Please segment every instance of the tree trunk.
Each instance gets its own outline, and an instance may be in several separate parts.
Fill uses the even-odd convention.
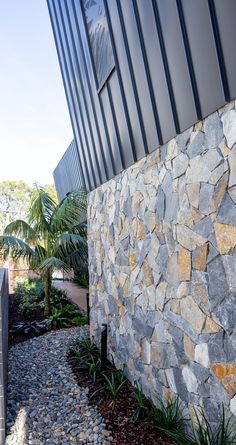
[[[46,272],[46,273],[44,276],[45,294],[45,298],[44,302],[45,304],[44,313],[46,316],[50,314],[51,312],[51,301],[50,301],[52,282],[52,278],[50,272]]]

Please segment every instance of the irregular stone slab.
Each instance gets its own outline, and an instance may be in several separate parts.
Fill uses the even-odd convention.
[[[165,195],[161,187],[159,187],[156,200],[156,209],[157,219],[157,223],[159,223],[164,219],[165,207]]]
[[[168,261],[166,275],[166,279],[169,284],[173,286],[178,286],[179,281],[178,266],[178,256],[177,252],[172,254]]]
[[[220,115],[216,112],[206,118],[203,125],[203,130],[205,134],[205,139],[204,144],[205,148],[209,149],[217,147],[221,141],[223,137],[223,135],[222,124],[219,116]]]
[[[231,309],[235,307],[235,297],[230,294],[228,289],[228,293],[224,293],[225,297],[223,301],[215,308],[214,313],[215,318],[224,329],[227,333],[229,335],[230,335],[234,332],[236,324],[236,311]]]
[[[178,258],[179,279],[181,281],[186,281],[190,280],[191,276],[191,255],[189,251],[183,248],[180,248]]]
[[[180,244],[187,249],[191,251],[195,250],[197,246],[198,247],[201,246],[206,243],[207,240],[184,225],[177,225],[177,239]]]
[[[207,267],[209,282],[209,297],[210,305],[212,310],[220,304],[225,297],[229,294],[229,290],[228,285],[226,280],[225,271],[223,265],[221,256],[218,256],[210,262]]]
[[[236,206],[234,202],[232,200],[227,192],[225,192],[218,211],[217,214],[217,222],[236,226]]]
[[[220,331],[221,330],[221,326],[220,326],[216,323],[209,317],[207,315],[206,320],[202,333],[216,333]]]
[[[208,368],[210,364],[209,356],[208,351],[208,347],[207,343],[202,343],[195,346],[195,361],[200,364],[206,368]]]
[[[179,150],[177,143],[175,139],[172,139],[167,145],[167,152],[166,161],[174,159],[178,154]]]
[[[195,302],[200,308],[204,313],[209,314],[209,309],[208,288],[208,274],[201,271],[194,270],[192,273],[191,288],[191,294]]]
[[[191,296],[187,296],[187,297],[183,299],[180,301],[181,315],[195,330],[197,333],[201,333],[205,322],[205,316],[199,308],[197,304],[196,304]]]
[[[173,160],[172,166],[173,164],[173,178],[177,178],[185,173],[186,170],[188,166],[188,158],[185,154],[181,153]]]
[[[204,271],[206,271],[207,258],[209,249],[209,244],[207,243],[195,249],[192,254],[192,267],[199,270]]]
[[[198,382],[194,374],[191,369],[187,366],[184,366],[183,370],[182,368],[182,373],[184,381],[186,385],[188,391],[197,394],[198,388]]]
[[[229,178],[229,182],[228,186],[231,187],[235,185],[236,185],[236,145],[232,150],[228,156],[228,160],[230,169]],[[236,115],[236,110],[235,113]]]
[[[231,399],[230,404],[230,410],[235,417],[236,415],[236,395]]]
[[[219,251],[222,255],[227,254],[236,247],[236,227],[234,226],[229,225],[225,224],[215,223],[214,226],[215,233],[217,245]]]
[[[186,172],[186,183],[205,182],[207,182],[210,176],[211,172],[209,169],[201,156],[197,156],[190,160],[189,166]]]
[[[216,363],[211,365],[211,369],[217,378],[221,383],[230,397],[234,396],[236,393],[236,363]]]
[[[199,196],[200,184],[198,183],[187,184],[186,189],[187,193],[190,204],[195,207],[198,208],[199,202]]]
[[[195,345],[191,340],[185,333],[184,335],[184,350],[186,355],[189,359],[189,360],[193,361],[195,357]]]
[[[228,147],[231,148],[236,142],[236,110],[230,110],[228,111],[222,115],[221,119],[223,124],[223,131],[226,137]]]
[[[222,178],[221,178],[216,187],[212,203],[210,210],[210,212],[216,212],[218,209],[219,205],[220,205],[226,189],[228,184],[228,172],[226,172]]]
[[[210,235],[213,231],[213,226],[211,218],[208,216],[207,216],[194,224],[193,230],[206,239],[208,239]]]
[[[195,131],[197,132],[192,132],[191,135],[189,144],[187,148],[187,153],[190,159],[196,157],[196,156],[201,154],[204,150],[204,136],[203,132],[199,131]]]
[[[236,186],[232,187],[232,188],[228,190],[228,192],[231,198],[234,202],[236,205]]]
[[[199,197],[199,211],[208,216],[212,202],[212,199],[214,191],[214,186],[206,183],[201,184],[201,185]]]
[[[202,157],[203,160],[206,165],[211,172],[221,163],[223,159],[222,155],[220,155],[216,149],[211,149],[213,150],[208,150]]]
[[[234,256],[230,255],[224,255],[222,258],[228,284],[230,292],[234,295],[236,296],[236,259]]]

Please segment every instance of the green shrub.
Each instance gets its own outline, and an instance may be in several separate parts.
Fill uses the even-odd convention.
[[[144,396],[141,390],[141,387],[138,382],[136,382],[134,383],[135,387],[134,394],[137,406],[137,407],[132,416],[132,420],[135,422],[137,422],[143,420],[148,416],[146,403],[144,402],[146,401]]]
[[[113,410],[115,409],[116,401],[118,395],[122,387],[127,381],[124,375],[124,373],[119,370],[117,370],[112,372],[110,377],[105,373],[103,373],[103,376],[106,381],[107,385],[107,388],[110,393],[111,397],[111,401],[109,405],[112,409]]]
[[[15,289],[15,296],[18,300],[18,301],[23,303],[25,298],[35,302],[40,302],[43,300],[44,296],[44,288],[43,281],[39,278],[35,280],[32,280],[24,278],[18,278],[16,282]]]
[[[194,436],[193,440],[196,445],[231,445],[236,444],[236,423],[230,419],[226,420],[225,413],[223,405],[222,406],[220,414],[220,419],[218,423],[215,428],[211,426],[206,416],[202,410],[198,414],[195,409],[195,413],[197,422],[197,426],[194,431]]]
[[[173,400],[164,403],[160,398],[158,407],[153,406],[150,414],[153,419],[155,424],[158,429],[173,439],[178,443],[183,445],[189,443],[190,443],[189,439],[186,435],[186,422],[187,420],[183,413],[183,407],[178,397]]]

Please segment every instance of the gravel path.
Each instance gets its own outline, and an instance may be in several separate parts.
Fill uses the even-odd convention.
[[[9,354],[8,406],[8,429],[6,445],[41,445],[48,444],[52,445],[91,444],[111,444],[112,438],[106,428],[102,418],[95,408],[88,404],[87,395],[87,389],[81,388],[76,383],[66,359],[69,344],[77,337],[87,335],[87,328],[74,328],[52,332],[17,345],[10,349]]]

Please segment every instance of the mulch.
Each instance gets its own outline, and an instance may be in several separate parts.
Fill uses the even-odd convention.
[[[117,445],[164,445],[174,443],[161,434],[155,426],[151,419],[145,421],[135,422],[132,420],[132,416],[137,407],[134,395],[134,388],[128,380],[121,389],[117,398],[115,408],[113,411],[110,406],[111,399],[104,380],[103,376],[98,376],[95,383],[93,381],[86,370],[78,369],[78,361],[72,358],[70,352],[68,355],[68,359],[79,386],[89,388],[88,398],[90,403],[95,405],[105,421],[107,429],[110,430],[113,438],[112,444]],[[97,393],[93,396],[95,392]]]

